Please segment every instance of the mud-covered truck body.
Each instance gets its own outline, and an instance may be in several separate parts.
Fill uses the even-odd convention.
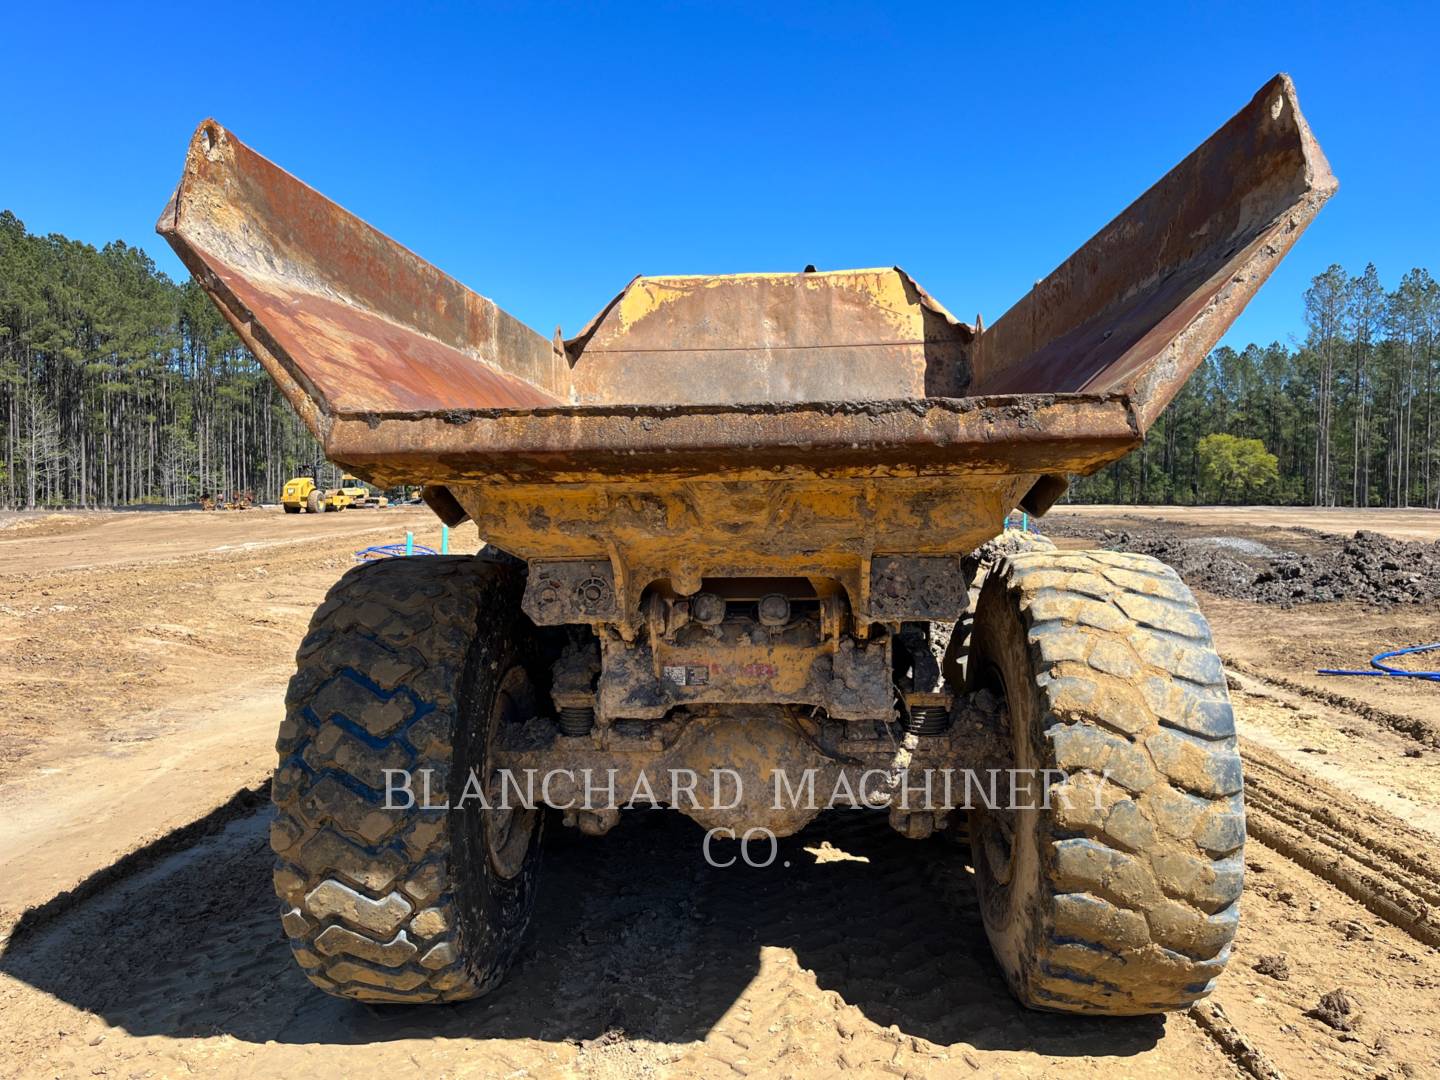
[[[1094,1013],[1144,1013],[1180,1007],[1206,994],[1225,963],[1238,916],[1244,828],[1240,767],[1224,676],[1205,621],[1175,572],[1150,558],[1104,551],[1058,552],[1038,542],[992,545],[1012,507],[1043,515],[1068,484],[1131,451],[1336,187],[1285,77],[1276,77],[1230,121],[988,328],[960,321],[899,268],[635,278],[573,338],[543,337],[262,158],[212,120],[197,129],[179,186],[158,226],[336,463],[378,487],[421,483],[427,504],[451,527],[471,519],[488,545],[479,556],[394,559],[351,570],[318,611],[301,647],[278,749],[275,883],[297,960],[320,987],[364,1000],[450,1000],[483,994],[502,978],[528,921],[546,806],[590,834],[619,819],[616,798],[596,800],[590,777],[606,777],[621,803],[640,789],[715,829],[793,834],[841,789],[862,794],[909,837],[968,831],[985,926],[1014,993],[1031,1007]],[[961,783],[991,773],[1045,777],[1044,800]],[[504,784],[541,776],[528,801],[506,804]]]

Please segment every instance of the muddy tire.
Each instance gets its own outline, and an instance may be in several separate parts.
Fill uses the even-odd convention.
[[[538,810],[481,810],[472,794],[459,810],[424,809],[424,770],[430,770],[430,803],[460,806],[465,780],[473,771],[495,802],[487,761],[490,741],[503,724],[522,723],[536,714],[536,696],[526,669],[528,624],[519,613],[524,570],[488,558],[442,556],[386,560],[355,567],[340,580],[317,610],[299,652],[277,745],[280,759],[272,790],[278,813],[270,835],[277,858],[274,881],[294,956],[311,981],[332,994],[368,1001],[438,1002],[477,997],[498,985],[517,952],[533,906],[543,817]],[[416,804],[407,809],[386,809],[387,769],[409,770]],[[399,792],[390,801],[399,807],[408,800]]]
[[[324,502],[320,494],[317,490],[312,490],[308,495],[306,501],[305,508],[307,513],[320,513],[324,511],[326,507]]]
[[[1099,551],[1019,553],[1005,559],[990,573],[978,603],[968,675],[972,688],[1004,693],[1017,769],[1062,769],[1066,777],[1050,789],[1049,808],[971,812],[972,857],[984,923],[997,960],[1020,1002],[1042,1010],[1133,1016],[1181,1008],[1207,995],[1225,965],[1238,924],[1245,829],[1241,770],[1225,679],[1209,630],[1190,592],[1170,568],[1146,556]]]
[[[968,594],[973,599],[977,590],[982,589],[985,580],[992,568],[1008,555],[1036,551],[1052,552],[1056,550],[1053,542],[1039,533],[1007,528],[1000,536],[993,539],[962,559],[961,566],[967,585]],[[953,626],[941,662],[941,673],[952,687],[963,687],[967,681],[965,672],[974,622],[974,612],[967,603],[967,608]]]

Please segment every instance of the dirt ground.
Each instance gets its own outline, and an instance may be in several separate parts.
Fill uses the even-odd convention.
[[[275,511],[10,515],[0,526],[0,875],[0,930],[22,910],[67,888],[129,849],[202,815],[235,791],[262,781],[274,764],[268,760],[293,655],[314,608],[360,547],[403,541],[406,531],[438,548],[439,526],[428,510],[403,509],[292,516]],[[123,792],[125,813],[101,831],[91,822],[112,816]],[[475,550],[477,539],[457,534],[455,550]]]
[[[1432,747],[1440,748],[1440,684],[1394,679],[1324,677],[1315,673],[1320,668],[1365,669],[1374,653],[1440,641],[1440,603],[1380,604],[1352,601],[1276,606],[1201,593],[1201,600],[1231,672],[1259,668],[1272,685],[1278,681],[1314,701],[1331,700],[1343,710],[1365,712],[1410,732]],[[1359,528],[1404,540],[1440,542],[1440,512],[1422,510],[1376,511],[1376,521],[1357,520],[1353,510],[1275,508],[1172,508],[1058,507],[1041,523],[1063,548],[1109,545],[1105,530],[1116,536],[1133,534],[1139,526],[1168,538],[1207,545],[1221,557],[1244,558],[1245,545],[1261,545],[1268,551],[1317,555],[1336,546],[1335,535],[1349,536]],[[1440,650],[1400,666],[1440,669]]]
[[[288,518],[276,512],[26,516],[0,521],[0,941],[0,1076],[527,1076],[544,1077],[789,1076],[1420,1077],[1440,1074],[1440,685],[1320,678],[1314,666],[1357,666],[1391,641],[1440,640],[1440,614],[1423,606],[1376,608],[1348,601],[1288,608],[1200,594],[1228,666],[1243,739],[1250,826],[1244,913],[1231,964],[1211,1002],[1169,1017],[1099,1022],[1023,1011],[1013,1004],[988,953],[964,852],[943,840],[905,841],[872,815],[837,811],[786,842],[769,869],[711,868],[701,858],[698,828],[672,812],[634,813],[603,840],[551,829],[534,932],[512,977],[490,999],[439,1008],[369,1008],[329,998],[311,987],[290,960],[270,889],[267,804],[255,796],[208,813],[267,776],[288,666],[311,610],[361,546],[404,538],[437,544],[438,527],[426,512],[404,510]],[[1313,514],[1186,509],[1175,523],[1154,509],[1149,524],[1247,538],[1282,528],[1328,530]],[[1418,540],[1440,537],[1424,511],[1366,519],[1362,527]],[[478,538],[460,529],[451,547],[474,551]],[[1086,508],[1077,521],[1136,512]]]
[[[1347,536],[1361,528],[1402,539],[1434,542],[1440,539],[1440,511],[1425,509],[1381,509],[1212,506],[1206,507],[1066,505],[1055,508],[1054,516],[1074,515],[1086,518],[1154,522],[1228,530],[1307,529]]]

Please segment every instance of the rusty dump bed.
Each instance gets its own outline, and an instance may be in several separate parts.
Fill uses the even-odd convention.
[[[1091,472],[1132,448],[1337,187],[1285,75],[1275,77],[1225,125],[988,328],[961,323],[898,267],[826,272],[636,277],[578,335],[548,340],[270,163],[212,120],[200,125],[159,229],[272,375],[333,459],[371,482],[429,484],[431,505],[452,522],[471,515],[490,538],[528,558],[601,557],[658,572],[688,558],[711,572],[734,549],[776,553],[774,570],[795,569],[786,559],[822,548],[851,548],[846,563],[882,551],[960,552],[994,535],[1006,510],[1022,502],[1041,512],[1063,489],[1065,475]]]

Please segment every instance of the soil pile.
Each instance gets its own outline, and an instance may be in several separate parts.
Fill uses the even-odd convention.
[[[1283,606],[1350,599],[1379,606],[1430,603],[1440,600],[1440,544],[1401,540],[1363,530],[1346,539],[1325,537],[1315,550],[1304,553],[1272,549],[1255,541],[1222,536],[1184,538],[1146,527],[1121,530],[1091,527],[1072,519],[1047,529],[1050,534],[1093,539],[1106,549],[1151,555],[1172,566],[1190,586],[1219,596],[1271,603]]]
[[[1363,530],[1341,543],[1336,551],[1317,557],[1287,553],[1276,558],[1269,573],[1263,574],[1254,582],[1263,599],[1321,600],[1351,598],[1383,604],[1421,603],[1440,599],[1440,545],[1400,540]]]

